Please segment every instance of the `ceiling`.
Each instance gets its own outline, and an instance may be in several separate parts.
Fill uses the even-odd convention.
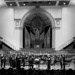
[[[5,6],[15,7],[16,5],[16,7],[19,6],[62,6],[71,5],[75,5],[75,0],[0,0],[0,7]]]

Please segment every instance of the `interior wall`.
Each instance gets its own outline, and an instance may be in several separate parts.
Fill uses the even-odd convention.
[[[60,28],[55,28],[55,49],[58,50],[62,49],[64,47],[72,41],[74,41],[71,39],[75,36],[74,23],[75,25],[74,18],[75,8],[73,6],[71,7],[72,6],[68,7],[62,7],[62,10],[61,7],[51,7],[47,6],[47,7],[42,6],[41,8],[45,9],[45,10],[51,14],[55,21],[55,18],[61,18],[60,23]],[[14,10],[16,11],[15,14],[15,18],[20,19],[26,14],[24,13],[27,13],[31,8],[28,10],[28,8],[26,9],[23,8],[21,9],[16,10],[18,9]],[[56,27],[56,22],[55,25]]]
[[[62,28],[61,26],[62,30],[62,47],[61,45],[62,48],[69,44],[73,41],[73,37],[75,37],[75,6],[66,6],[68,7],[63,7],[62,10]]]
[[[7,41],[9,45],[10,44],[15,47],[14,44],[15,46],[14,37],[14,9],[12,8],[4,7],[0,7],[0,37],[2,37],[6,43]]]
[[[55,24],[55,28],[52,30],[54,33],[54,29],[55,29],[55,38],[54,36],[55,42],[55,50],[60,50],[60,46],[62,45],[62,33],[61,35],[62,31],[61,28],[62,24],[60,19],[60,23],[59,26],[56,26],[57,24],[56,25],[56,20],[55,19],[60,18],[62,18],[62,11],[61,7],[48,7],[50,6],[44,7],[44,6],[40,8],[42,8],[46,10],[47,12],[51,14],[53,18],[54,18]],[[52,38],[53,38],[53,37],[52,36]],[[54,41],[54,40],[53,39],[53,41]]]
[[[42,8],[47,11],[47,12],[51,14],[55,21],[55,18],[61,18],[61,8],[60,7],[50,7],[50,6],[44,7],[43,5],[41,8]],[[59,39],[62,39],[60,38],[61,36],[60,35],[61,33],[58,33],[62,31],[60,29],[58,30],[58,29],[55,29],[57,32],[55,33],[55,35],[54,35],[55,37],[53,37],[54,39],[53,41],[55,40],[56,45],[55,46],[54,45],[52,45],[53,46],[53,48],[55,47],[56,48],[62,43],[58,43],[61,42]],[[24,10],[24,9],[18,9],[19,10],[15,9],[15,18],[20,19],[25,15],[25,13],[22,15],[22,13],[21,12],[24,12],[22,10]],[[59,38],[54,38],[57,37],[59,35]],[[59,42],[56,41],[56,40],[59,40]],[[52,30],[54,32],[54,29]],[[18,14],[17,16],[16,14]],[[20,13],[19,12],[20,12]],[[27,12],[26,12],[27,13]],[[18,15],[19,15],[19,16]],[[56,35],[56,36],[55,36]]]
[[[75,28],[74,30],[75,26],[75,20],[74,22],[75,18],[75,7],[73,6],[66,7],[62,7],[62,10],[61,7],[48,7],[50,6],[46,7],[42,6],[44,7],[40,7],[44,9],[51,14],[55,21],[55,19],[56,18],[62,18],[60,22],[60,28],[55,28],[53,30],[55,29],[55,49],[58,50],[62,49],[62,48],[68,44],[65,43],[69,42],[70,43],[72,39],[75,35]],[[34,8],[35,7],[25,7],[17,8],[19,7],[15,8],[2,7],[1,9],[0,7],[0,36],[7,40],[7,41],[16,47],[16,50],[19,50],[20,48],[20,29],[16,29],[15,26],[16,28],[16,24],[14,20],[15,19],[22,19],[23,16],[30,10]],[[56,26],[56,22],[55,22],[55,26]],[[18,26],[20,26],[19,24]]]
[[[15,19],[20,19],[21,20],[24,15],[30,10],[34,8],[35,7],[25,7],[27,8],[23,7],[19,8],[18,7],[13,9],[14,8],[10,8],[6,7],[8,8],[4,7],[6,8],[0,8],[1,12],[0,10],[0,16],[2,16],[0,19],[1,19],[1,23],[3,24],[0,24],[1,32],[1,36],[4,38],[16,47],[16,50],[19,50],[20,48],[20,29],[16,29],[15,26],[16,28],[16,24],[14,20]],[[61,16],[61,8],[51,7],[40,7],[44,9],[51,14],[54,19],[56,18],[60,18]],[[60,34],[60,30],[56,29],[57,33],[56,31],[55,36],[56,37]],[[55,42],[56,43],[55,48],[56,48],[61,44],[56,41]],[[55,40],[59,40],[59,42],[61,41],[58,39],[62,36],[59,36],[59,38],[55,38]],[[19,24],[18,26],[20,26]]]
[[[15,19],[22,19],[23,17],[26,13],[34,8],[34,6],[31,7],[27,6],[25,7],[20,7],[14,8],[15,11],[14,12],[15,16],[14,14]]]
[[[29,11],[35,7],[30,7],[26,6],[28,7],[20,7],[14,8],[14,17],[15,19],[19,19],[21,22],[21,20],[25,14]],[[20,39],[21,41],[20,29],[16,29],[15,27],[15,30],[15,38],[18,46],[16,47],[19,48],[18,50],[20,50],[20,48],[22,48],[23,43],[21,46],[21,42]],[[20,27],[20,23],[16,26],[16,25],[14,26],[16,27]]]

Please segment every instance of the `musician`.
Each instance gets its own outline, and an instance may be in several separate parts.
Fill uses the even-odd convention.
[[[75,49],[75,37],[73,37],[73,49]]]
[[[16,68],[16,56],[14,54],[12,57],[12,67],[15,68]]]
[[[1,69],[2,67],[5,68],[6,63],[6,59],[5,55],[2,54],[1,57]]]
[[[54,67],[56,63],[58,57],[55,55],[54,56]]]
[[[20,64],[21,64],[20,60],[20,56],[18,56],[20,55],[16,56],[16,68],[19,69],[20,69]]]
[[[6,56],[4,54],[4,69],[6,65]]]
[[[48,57],[47,62],[47,69],[50,70],[51,68],[51,57]]]
[[[40,66],[40,59],[41,58],[37,57],[35,59],[35,63],[38,70]]]
[[[60,58],[60,63],[61,69],[62,71],[63,65],[62,55],[60,55],[59,60]]]
[[[25,66],[25,57],[23,56],[21,57],[22,61],[23,67]]]
[[[65,70],[65,55],[63,55],[63,60],[62,58],[63,62],[63,70]]]
[[[33,57],[29,57],[29,63],[30,69],[33,69],[33,60],[34,62]]]
[[[12,67],[12,55],[10,55],[9,60],[10,67]]]

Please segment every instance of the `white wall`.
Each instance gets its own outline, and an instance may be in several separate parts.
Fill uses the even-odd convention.
[[[15,45],[14,38],[14,9],[13,8],[1,7],[0,10],[0,36],[4,38],[2,39],[4,39],[10,44],[13,46]]]
[[[14,14],[15,19],[22,19],[25,14],[34,8],[33,6],[31,7],[25,6],[27,7],[18,7],[13,9],[15,9],[14,13],[15,15]]]
[[[14,8],[14,19],[20,19],[21,20],[25,14],[29,11],[35,7],[18,7],[20,8],[16,7],[18,8]],[[17,49],[18,51],[21,47],[22,49],[21,44],[21,38],[20,29],[18,29],[14,28],[14,34],[15,40],[14,41]],[[19,25],[17,26],[20,26],[20,22]],[[16,28],[16,25],[15,26]]]
[[[13,48],[14,47],[15,50],[19,50],[20,49],[20,30],[17,29],[15,29],[15,26],[16,25],[14,19],[20,19],[23,17],[22,15],[26,14],[26,12],[28,12],[31,9],[27,7],[27,8],[22,8],[23,9],[22,12],[21,11],[18,11],[18,8],[17,8],[17,11],[14,10],[14,8],[2,7],[0,8],[0,36],[3,37],[3,38],[6,44],[8,44],[11,47]],[[21,14],[21,17],[20,17]],[[16,9],[16,8],[15,8]],[[20,8],[21,9],[21,8]],[[15,13],[16,12],[16,13]],[[20,17],[20,18],[19,17]]]
[[[55,49],[58,50],[62,49],[62,48],[68,44],[67,42],[68,42],[70,43],[72,38],[75,36],[75,28],[74,30],[75,26],[75,15],[74,17],[75,11],[75,7],[63,7],[61,10],[61,7],[51,7],[47,6],[49,7],[40,7],[44,9],[51,14],[55,21],[55,18],[62,18],[62,20],[60,22],[60,28],[56,28],[55,31]],[[23,16],[30,10],[34,8],[35,7],[25,7],[17,8],[19,7],[15,8],[10,8],[2,7],[4,8],[0,8],[0,36],[2,36],[4,38],[14,46],[15,46],[17,51],[18,50],[20,49],[20,29],[15,29],[15,25],[16,27],[14,19],[22,19]]]
[[[69,6],[67,7],[63,7],[62,10],[62,28],[61,26],[62,30],[62,47],[64,47],[73,41],[73,37],[75,36],[75,7],[73,6]]]
[[[62,45],[62,37],[61,32],[62,34],[61,30],[62,32],[61,27],[62,23],[61,25],[61,19],[60,22],[59,26],[60,28],[59,28],[56,26],[56,22],[55,23],[55,27],[56,27],[58,28],[56,28],[55,29],[55,38],[54,36],[55,42],[55,50],[59,50],[61,45]],[[51,14],[55,21],[55,18],[62,18],[62,11],[61,7],[41,7],[44,9],[49,13]]]
[[[42,6],[41,8],[42,8],[52,15],[52,16],[54,19],[55,21],[55,18],[61,18],[61,14],[62,16],[61,11],[61,7],[55,7],[45,6],[47,7]],[[33,7],[34,8],[27,7],[25,8],[16,8],[15,11],[15,19],[22,19],[25,14],[31,9],[35,8]],[[56,33],[55,31],[55,46],[57,50],[58,48],[61,44],[61,28],[59,29],[55,29]],[[20,35],[19,32],[18,34]],[[60,24],[61,24],[61,23],[60,22]],[[16,29],[16,31],[17,31],[17,30]],[[16,37],[17,37],[17,36],[16,35]],[[29,9],[29,10],[28,10],[28,9]]]

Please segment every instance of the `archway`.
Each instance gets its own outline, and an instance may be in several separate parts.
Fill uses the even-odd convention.
[[[53,18],[49,13],[44,10],[40,8],[36,8],[32,10],[31,10],[26,14],[24,16],[21,21],[21,29],[22,27],[21,32],[21,47],[24,48],[33,48],[37,47],[44,48],[55,48],[55,44],[54,46],[55,42],[55,37],[54,39],[55,33],[53,27],[55,27],[54,19]]]

